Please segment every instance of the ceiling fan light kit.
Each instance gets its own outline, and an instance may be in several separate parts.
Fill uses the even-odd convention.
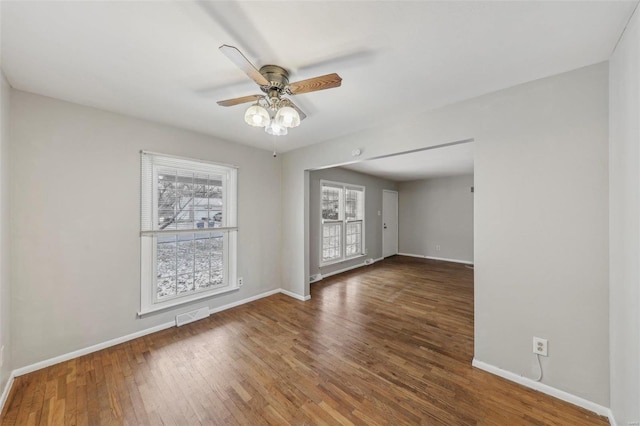
[[[257,127],[264,127],[268,125],[270,121],[270,117],[268,111],[263,107],[257,104],[251,106],[246,110],[245,115],[245,122],[249,125]]]
[[[287,135],[288,131],[287,127],[281,125],[276,122],[277,121],[272,120],[265,128],[265,132],[271,135],[278,136],[282,136]]]
[[[219,49],[236,65],[258,84],[264,95],[252,95],[220,101],[217,104],[227,107],[249,102],[257,102],[246,110],[244,118],[248,125],[258,127],[264,127],[267,134],[281,136],[288,134],[288,128],[293,128],[299,126],[301,121],[306,118],[306,114],[299,109],[292,101],[282,95],[294,95],[332,88],[341,86],[342,78],[337,74],[330,74],[293,83],[289,83],[289,74],[287,70],[277,65],[266,65],[257,70],[237,48],[227,45],[222,45]]]
[[[299,115],[297,111],[293,108],[289,106],[284,106],[279,109],[275,115],[275,119],[276,123],[287,128],[293,128],[299,126],[301,120]]]

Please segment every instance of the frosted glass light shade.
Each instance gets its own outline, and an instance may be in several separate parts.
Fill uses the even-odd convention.
[[[245,122],[251,126],[260,127],[264,127],[268,125],[270,121],[270,116],[266,109],[259,105],[252,105],[246,110],[245,117]]]
[[[291,107],[285,106],[278,110],[275,117],[275,121],[280,125],[289,128],[297,127],[300,123],[300,117],[298,113],[295,109]]]
[[[287,135],[288,131],[287,128],[277,123],[276,120],[272,120],[265,128],[265,132],[271,135],[278,136],[282,136]]]

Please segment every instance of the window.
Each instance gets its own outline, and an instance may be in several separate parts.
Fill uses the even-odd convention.
[[[141,248],[142,252],[141,287],[141,314],[147,313],[236,289],[236,253],[237,227],[236,211],[237,169],[232,167],[152,153],[142,152],[141,223]]]
[[[365,187],[325,181],[321,181],[321,255],[320,264],[325,265],[364,255],[364,205]]]

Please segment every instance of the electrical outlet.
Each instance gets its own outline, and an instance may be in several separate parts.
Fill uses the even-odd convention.
[[[4,351],[5,347],[3,344],[1,348],[0,346],[0,367],[2,367],[4,363]]]
[[[533,353],[538,354],[544,356],[548,356],[548,343],[547,339],[540,338],[536,337],[533,337]]]
[[[243,285],[243,278],[241,277],[239,277],[237,281],[238,283],[238,287],[242,287]]]
[[[441,250],[441,246],[440,245],[436,245],[436,251],[440,251]]]

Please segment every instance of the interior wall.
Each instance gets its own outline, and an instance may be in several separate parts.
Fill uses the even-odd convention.
[[[188,131],[14,90],[11,98],[12,220],[12,317],[14,369],[172,321],[176,314],[207,306],[214,308],[279,288],[281,279],[281,219],[280,158],[274,159],[270,152],[220,140]],[[145,150],[238,165],[238,216],[238,275],[244,277],[244,285],[239,290],[138,319],[136,315],[140,307],[140,150]]]
[[[471,190],[474,175],[451,176],[399,183],[399,252],[405,254],[460,261],[473,263],[473,194]]]
[[[610,200],[610,328],[611,350],[611,408],[619,425],[625,425],[640,421],[640,227],[640,24],[640,13],[636,11],[610,60]]]
[[[10,246],[9,242],[10,230],[10,198],[9,184],[10,180],[9,137],[8,131],[9,127],[10,86],[0,70],[0,347],[4,347],[3,362],[0,368],[0,394],[5,387],[12,369],[10,350],[11,346],[10,311]]]
[[[340,270],[362,264],[366,258],[382,259],[382,216],[377,213],[382,211],[382,189],[397,190],[398,184],[389,180],[341,168],[331,168],[310,172],[310,189],[309,193],[310,215],[310,260],[310,276],[320,273],[324,275]],[[365,186],[365,247],[367,252],[366,256],[322,267],[319,266],[320,260],[320,232],[321,228],[320,185],[320,180],[328,180],[336,182]]]
[[[288,195],[283,200],[283,287],[298,294],[309,294],[308,269],[304,268],[310,242],[304,236],[309,223],[305,222],[305,170],[350,162],[352,149],[362,149],[364,159],[470,139],[475,141],[474,249],[475,277],[475,356],[477,360],[528,377],[535,377],[537,365],[531,350],[533,335],[549,339],[549,357],[543,359],[544,374],[543,383],[605,406],[609,405],[608,204],[608,65],[601,63],[510,88],[435,110],[418,112],[395,125],[388,125],[289,152],[283,156],[283,187]]]

